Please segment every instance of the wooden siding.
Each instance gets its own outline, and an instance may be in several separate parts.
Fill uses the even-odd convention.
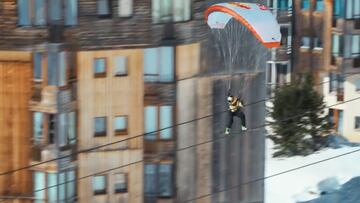
[[[65,41],[82,50],[112,48],[124,46],[145,46],[161,44],[165,35],[164,30],[165,24],[153,24],[151,13],[151,0],[133,0],[133,17],[123,18],[118,17],[118,0],[112,0],[112,18],[104,19],[100,19],[97,15],[97,7],[96,0],[78,0],[78,25],[71,27],[65,27]],[[47,27],[32,26],[30,27],[21,27],[17,25],[17,11],[16,0],[4,0],[0,2],[0,12],[0,49],[32,49],[33,45],[44,43],[48,40],[49,32]],[[175,43],[187,43],[197,41],[204,38],[207,31],[207,27],[203,16],[203,12],[206,8],[205,1],[199,0],[193,0],[191,5],[192,15],[190,21],[174,23],[174,31],[176,39]]]
[[[0,52],[0,130],[1,128],[0,137],[0,173],[19,168],[29,165],[30,153],[31,123],[31,115],[28,109],[28,103],[31,93],[31,75],[32,75],[30,59],[30,54],[21,52]],[[7,175],[0,176],[0,196],[26,196],[31,195],[32,183],[31,172],[28,170],[24,170]],[[31,202],[28,200],[22,200],[18,199],[18,202]],[[13,202],[11,200],[6,202]]]

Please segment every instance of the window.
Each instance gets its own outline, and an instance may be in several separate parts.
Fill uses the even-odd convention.
[[[352,49],[351,47],[352,56],[359,56],[360,54],[360,35],[353,35],[352,38]]]
[[[191,10],[191,5],[190,0],[152,0],[152,12],[153,22],[156,23],[161,23],[174,21],[175,22],[190,20]]]
[[[288,65],[288,64],[277,63],[276,66],[276,83],[279,84],[285,84],[287,81]]]
[[[127,134],[128,132],[127,133],[128,120],[127,116],[118,116],[116,117],[115,117],[114,121],[114,125],[115,133],[118,134]]]
[[[306,10],[308,10],[310,7],[310,0],[302,0],[301,3],[301,9]]]
[[[111,7],[110,2],[112,1],[108,0],[97,0],[97,12],[99,17],[111,17]]]
[[[33,70],[34,75],[34,79],[37,80],[41,80],[42,78],[41,73],[42,75],[42,53],[38,52],[35,52],[33,55],[33,66],[34,72]]]
[[[119,4],[118,2],[119,8],[118,13],[119,17],[128,17],[132,16],[133,12],[133,0],[119,0]]]
[[[170,139],[172,139],[172,128],[170,128],[173,124],[173,107],[169,105],[166,105],[162,106],[146,106],[144,110],[145,126],[145,134],[146,132],[145,139],[148,140],[156,140],[157,138],[165,140]],[[158,130],[163,129],[160,131]]]
[[[55,115],[53,114],[49,114],[48,121],[48,143],[51,144],[55,144]]]
[[[65,86],[67,82],[67,77],[66,79],[67,73],[67,66],[66,59],[67,53],[65,52],[60,52],[59,55],[59,69],[58,67],[59,71],[59,84],[57,85],[61,86]]]
[[[318,11],[323,11],[324,9],[324,4],[323,0],[316,0],[315,10]]]
[[[280,10],[288,10],[289,8],[289,0],[278,0],[277,3],[277,8]]]
[[[70,112],[68,113],[67,114],[67,135],[68,133],[69,144],[75,144],[76,142],[76,113],[74,112]]]
[[[336,73],[332,72],[330,73],[329,74],[329,92],[332,92],[337,91],[338,85],[338,77]]]
[[[94,136],[106,136],[106,117],[96,117],[94,120],[94,129],[95,133]]]
[[[35,0],[35,20],[34,24],[37,25],[46,25],[46,4],[45,0]]]
[[[145,164],[144,168],[145,178],[144,188],[146,196],[147,195],[156,195],[156,177],[157,165],[155,164]]]
[[[328,113],[329,123],[331,128],[334,128],[335,126],[334,111],[335,110],[330,108]]]
[[[72,26],[77,24],[77,5],[77,0],[65,0],[65,9],[66,7],[65,14],[65,25]]]
[[[68,142],[66,131],[66,126],[67,128],[66,124],[67,120],[66,117],[66,113],[62,113],[58,114],[58,120],[59,118],[58,124],[59,128],[58,129],[59,145],[62,146],[66,146]]]
[[[62,1],[56,0],[49,0],[49,14],[50,20],[51,22],[55,22],[56,23],[58,21],[62,20],[62,9],[61,11],[62,7]]]
[[[18,24],[21,26],[25,26],[36,25],[41,26],[46,25],[46,7],[45,0],[18,0],[17,3],[18,20]]]
[[[310,46],[310,37],[302,37],[301,42],[301,48],[306,48],[307,50]]]
[[[344,17],[345,8],[344,7],[345,3],[344,5],[344,0],[334,0],[333,3],[333,16],[336,18],[340,18]]]
[[[143,137],[147,140],[155,140],[156,138],[156,132],[158,124],[156,123],[158,122],[157,115],[157,107],[155,106],[146,106],[144,110],[145,128],[145,133],[148,133]]]
[[[40,112],[34,112],[33,115],[33,135],[34,143],[36,144],[40,144],[42,139],[43,125],[43,114]]]
[[[61,172],[60,174],[59,172],[59,187],[58,185],[59,191],[59,201],[62,202],[67,202],[65,201],[66,199],[66,182],[65,184],[66,180],[66,176],[65,172]]]
[[[19,0],[17,1],[18,17],[18,24],[22,26],[26,26],[31,24],[30,7],[29,8],[30,3],[29,0]]]
[[[106,194],[107,192],[107,182],[106,175],[101,175],[97,176],[94,176],[92,180],[93,194],[95,195],[102,194]]]
[[[144,50],[144,80],[147,82],[173,82],[174,78],[174,52],[173,47],[160,47],[158,48],[149,48]]]
[[[116,58],[115,56],[114,64],[115,62],[114,71],[114,75],[117,76],[124,76],[128,75],[128,58],[123,56],[117,56]]]
[[[287,27],[282,26],[280,29],[281,35],[282,35],[281,40],[281,45],[284,46],[288,46],[288,40],[289,32],[289,28]]]
[[[105,77],[106,75],[106,62],[105,58],[97,58],[95,59],[94,60],[94,65],[93,63],[94,69],[94,73],[95,77]]]
[[[358,79],[355,81],[355,85],[356,91],[360,91],[360,79]]]
[[[342,56],[343,54],[343,36],[337,35],[338,34],[333,34],[332,37],[332,55],[335,56]]]
[[[360,17],[360,1],[358,0],[347,0],[346,5],[347,5],[346,10],[346,19],[359,19]]]
[[[127,192],[127,175],[124,173],[118,173],[113,176],[115,176],[114,179],[114,192],[117,193]]]
[[[356,116],[355,119],[355,129],[360,129],[360,117],[358,116]]]
[[[57,187],[55,187],[57,184],[57,174],[55,173],[48,173],[47,181],[48,193],[47,199],[48,197],[48,202],[57,202]]]
[[[58,76],[57,72],[59,61],[59,54],[56,52],[48,52],[48,79],[48,85],[52,86],[56,86],[57,84],[57,76]]]
[[[322,49],[323,47],[323,45],[321,39],[317,37],[315,37],[313,43],[314,43],[313,46],[315,49]]]
[[[153,163],[146,163],[144,167],[145,167],[144,171],[145,171],[145,181],[144,185],[145,195],[149,196],[166,197],[171,197],[173,193],[173,164],[169,163],[161,163],[157,164]]]
[[[172,195],[172,164],[159,164],[159,168],[158,185],[158,196],[161,197],[171,197]]]
[[[71,199],[73,199],[76,195],[76,177],[75,172],[74,170],[70,170],[66,172],[66,182],[67,180],[66,186],[66,190],[67,194],[66,196],[68,200]]]
[[[33,174],[33,180],[34,187],[33,185],[34,191],[34,196],[35,200],[34,203],[43,203],[45,200],[46,192],[47,191],[42,189],[46,188],[45,181],[45,173],[41,172],[39,172],[35,171]]]

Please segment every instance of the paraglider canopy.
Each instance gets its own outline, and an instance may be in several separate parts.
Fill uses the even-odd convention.
[[[277,22],[275,17],[269,10],[266,6],[252,3],[247,3],[231,2],[229,3],[222,3],[213,5],[208,8],[205,13],[205,17],[207,20],[207,24],[213,29],[225,29],[226,26],[232,18],[246,26],[253,34],[264,46],[268,48],[279,47],[281,38],[280,27]]]

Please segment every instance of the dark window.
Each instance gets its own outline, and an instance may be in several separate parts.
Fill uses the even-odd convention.
[[[329,109],[329,114],[328,112],[329,119],[329,123],[332,129],[333,127],[334,129],[335,124],[334,113],[334,109]]]
[[[54,144],[55,142],[55,115],[53,114],[49,114],[48,127],[48,140],[49,144]]]
[[[282,36],[281,39],[281,45],[284,46],[288,46],[288,40],[289,32],[289,28],[287,27],[281,27],[280,31]]]
[[[106,175],[100,175],[96,176],[93,176],[92,183],[93,189],[93,193],[94,195],[105,194],[107,193],[107,180]]]
[[[355,129],[360,129],[360,117],[358,116],[356,116],[355,119]]]
[[[321,39],[317,37],[315,37],[313,41],[313,47],[316,49],[322,49],[323,47],[323,45]]]
[[[338,86],[338,77],[336,73],[331,72],[330,74],[329,72],[329,92],[333,92],[337,90]]]
[[[96,117],[94,120],[94,136],[106,136],[106,117]]]
[[[159,164],[151,163],[147,163],[144,167],[145,179],[144,188],[146,197],[147,196],[168,197],[170,197],[173,195],[173,164],[169,163],[157,163]]]
[[[344,42],[343,38],[344,39],[342,35],[333,34],[332,37],[332,55],[335,56],[342,56],[343,54],[344,46]]]
[[[284,84],[286,83],[286,79],[288,71],[288,66],[287,64],[283,64],[277,63],[276,66],[276,83],[279,84]]]
[[[158,183],[158,196],[161,197],[171,197],[172,195],[172,164],[159,164],[158,166],[159,170]]]
[[[143,178],[145,178],[144,182],[145,180],[144,186],[145,194],[148,195],[153,196],[151,195],[156,195],[157,187],[156,185],[157,181],[156,175],[157,173],[157,165],[155,164],[145,164],[144,169],[145,177]]]

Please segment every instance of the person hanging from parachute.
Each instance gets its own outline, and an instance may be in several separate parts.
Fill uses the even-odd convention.
[[[234,117],[236,117],[240,118],[241,122],[241,130],[245,131],[246,130],[247,130],[246,124],[246,120],[245,115],[243,109],[244,108],[243,101],[239,98],[236,97],[232,95],[228,95],[227,100],[228,105],[228,109],[226,117],[226,122],[225,135],[226,135],[230,134],[231,126],[232,126]]]
[[[226,39],[220,39],[221,42],[227,42],[227,49],[222,50],[229,53],[224,54],[224,60],[225,64],[229,69],[229,74],[232,78],[232,68],[234,65],[237,54],[239,45],[228,39],[235,38],[235,42],[240,43],[246,43],[246,41],[238,40],[237,36],[240,32],[233,27],[233,24],[229,23],[233,18],[236,23],[240,23],[246,27],[261,44],[267,48],[279,47],[281,39],[280,27],[275,17],[267,7],[261,4],[253,3],[227,2],[229,3],[221,3],[210,6],[205,12],[205,16],[207,23],[214,33],[219,35],[220,37],[225,34]],[[246,117],[244,111],[244,105],[241,99],[228,94],[227,97],[227,101],[229,109],[227,113],[227,119],[225,131],[225,134],[229,134],[232,126],[234,117],[239,117],[241,121],[242,130],[247,130],[246,121]],[[231,89],[231,78],[229,84],[229,93]]]

